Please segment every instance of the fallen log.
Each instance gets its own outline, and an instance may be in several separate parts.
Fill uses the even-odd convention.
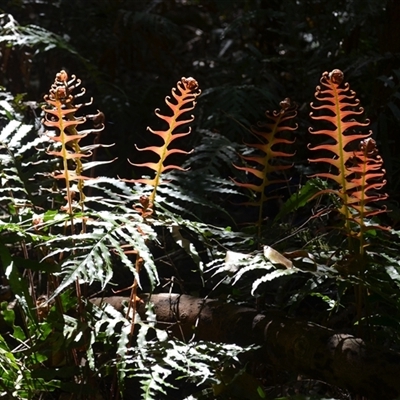
[[[195,339],[218,342],[233,343],[245,346],[251,344],[262,345],[258,357],[285,369],[294,371],[314,379],[318,379],[372,399],[393,399],[400,396],[400,354],[391,350],[365,343],[362,339],[346,334],[337,333],[332,330],[313,323],[289,318],[275,312],[260,314],[255,309],[209,299],[206,300],[186,295],[170,294],[158,294],[150,296],[142,296],[144,303],[138,305],[138,313],[145,318],[145,303],[150,301],[153,305],[160,328],[168,329],[174,336],[182,340],[189,340],[194,334]],[[115,296],[108,298],[91,300],[98,305],[105,301],[120,311],[129,298]]]

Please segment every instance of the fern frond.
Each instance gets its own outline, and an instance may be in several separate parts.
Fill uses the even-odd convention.
[[[89,103],[76,104],[76,100],[85,94],[84,87],[78,94],[73,94],[74,90],[81,85],[81,81],[74,76],[69,80],[68,74],[63,70],[58,73],[48,95],[44,97],[46,104],[43,108],[45,115],[43,123],[47,129],[46,134],[50,140],[54,145],[54,149],[47,150],[48,155],[61,158],[62,162],[62,170],[53,174],[53,178],[59,180],[61,179],[65,181],[66,195],[67,205],[61,208],[68,212],[72,220],[76,203],[82,212],[85,196],[83,190],[85,181],[93,178],[82,175],[84,174],[83,159],[93,156],[91,152],[102,145],[96,143],[86,148],[82,148],[78,145],[81,139],[92,133],[100,133],[104,128],[103,120],[104,115],[100,112],[96,115],[77,117],[76,112],[84,106],[92,103],[92,99]],[[87,119],[92,119],[95,124],[94,128],[79,131],[78,126],[86,123]],[[77,202],[73,199],[75,193],[79,193],[79,198]],[[92,161],[91,166],[95,167],[98,163]],[[76,186],[72,187],[72,181],[77,181]],[[70,169],[73,165],[74,169]]]
[[[10,94],[0,89],[0,195],[0,206],[7,209],[7,213],[11,211],[11,208],[17,209],[23,207],[32,207],[32,202],[23,171],[24,162],[33,161],[32,155],[30,151],[32,148],[32,142],[38,144],[43,141],[42,138],[32,141],[33,126],[29,124],[24,124],[22,116],[14,109],[14,97]]]
[[[347,82],[341,87],[344,77],[342,71],[335,69],[331,73],[325,72],[320,79],[321,86],[317,86],[315,96],[322,105],[316,105],[311,102],[311,108],[315,111],[321,112],[321,114],[316,116],[314,112],[309,113],[312,119],[326,121],[333,125],[333,128],[317,130],[310,128],[309,132],[314,135],[323,135],[333,139],[333,143],[326,143],[315,146],[309,146],[309,150],[316,151],[327,150],[335,157],[322,157],[309,159],[310,162],[324,162],[336,168],[337,172],[322,173],[318,173],[313,176],[330,179],[334,181],[346,192],[347,185],[346,180],[347,173],[346,166],[349,160],[354,154],[349,150],[348,145],[355,141],[359,141],[370,136],[373,132],[363,133],[353,133],[354,129],[365,127],[369,125],[369,121],[360,122],[355,119],[364,112],[363,108],[359,106],[360,102],[356,97],[355,92],[351,90]]]
[[[237,141],[243,134],[242,126],[250,126],[259,116],[260,111],[256,104],[269,104],[279,102],[279,100],[273,93],[270,86],[271,82],[263,84],[259,81],[256,85],[252,84],[241,84],[237,85],[231,84],[225,84],[212,87],[204,90],[202,97],[204,97],[209,107],[206,111],[205,115],[213,115],[213,118],[205,122],[206,126],[214,129],[216,125],[224,127],[224,131],[229,133],[229,137],[233,138]],[[215,112],[215,104],[218,104],[218,109],[221,110],[217,115]],[[249,66],[244,61],[241,67],[245,68]]]
[[[267,189],[270,185],[283,183],[288,181],[285,179],[276,179],[273,175],[274,173],[290,169],[292,165],[291,163],[287,164],[277,163],[281,158],[289,158],[294,156],[294,153],[289,153],[276,146],[291,145],[295,142],[282,136],[283,132],[291,132],[297,129],[297,125],[291,125],[290,123],[297,114],[295,106],[292,106],[289,99],[286,99],[280,103],[281,107],[280,111],[266,112],[268,122],[263,123],[259,122],[256,127],[250,129],[261,143],[246,144],[247,146],[262,152],[261,156],[250,156],[240,155],[245,162],[249,162],[258,166],[240,166],[234,165],[237,169],[251,175],[257,179],[261,183],[242,183],[232,179],[238,186],[248,189],[259,194],[258,200],[251,202],[245,204],[259,207],[258,229],[260,234],[263,217],[263,211],[264,203],[273,198],[279,197],[273,196],[267,194]]]
[[[271,258],[268,258],[264,249],[264,254],[259,253],[253,254],[247,254],[227,252],[224,258],[221,259],[208,264],[208,272],[212,272],[214,276],[222,274],[225,275],[226,282],[230,285],[234,285],[239,283],[251,286],[251,293],[253,296],[261,284],[285,276],[298,273],[298,269],[293,267],[289,268],[282,268],[281,264],[278,269],[277,266],[281,262],[277,262]],[[245,279],[245,274],[253,273],[249,279]],[[261,273],[262,277],[258,277]]]
[[[322,190],[319,194],[330,192],[336,194],[340,199],[341,203],[339,210],[345,219],[345,230],[349,236],[358,236],[363,244],[360,235],[354,233],[352,222],[356,222],[363,232],[370,228],[366,228],[366,219],[374,215],[384,212],[386,209],[374,210],[369,209],[370,203],[387,198],[387,195],[379,195],[375,192],[382,188],[385,183],[383,179],[382,159],[378,156],[374,141],[370,137],[372,132],[361,133],[355,131],[369,125],[369,121],[361,122],[356,120],[364,111],[359,102],[354,91],[350,90],[349,83],[343,83],[344,76],[341,70],[336,69],[329,73],[325,72],[320,79],[321,86],[317,86],[315,96],[321,105],[310,104],[314,111],[310,114],[313,120],[330,122],[331,129],[314,130],[309,128],[310,134],[330,137],[331,142],[313,146],[309,145],[310,150],[319,152],[324,151],[331,153],[331,157],[319,157],[308,160],[314,163],[325,163],[335,169],[329,172],[316,173],[312,176],[330,179],[336,183],[337,188]],[[360,148],[355,151],[351,150],[358,144]],[[320,111],[321,115],[315,115],[315,111]]]
[[[216,177],[221,175],[221,171],[227,168],[232,172],[232,160],[238,159],[237,152],[238,144],[233,142],[226,137],[216,132],[204,129],[197,129],[197,133],[201,136],[201,142],[194,149],[189,160],[185,162],[183,166],[191,168],[191,175],[194,171],[204,175],[212,175]]]
[[[172,98],[167,95],[165,102],[171,110],[173,114],[169,116],[161,114],[159,109],[154,110],[157,116],[168,124],[167,130],[154,130],[148,127],[148,130],[153,134],[160,137],[163,141],[162,146],[151,146],[140,149],[138,148],[139,151],[150,151],[156,154],[159,158],[159,162],[148,162],[139,164],[130,163],[135,166],[146,167],[152,169],[155,173],[154,178],[150,179],[145,178],[133,180],[125,180],[128,182],[133,182],[142,183],[153,186],[153,191],[150,197],[150,202],[153,204],[158,186],[162,183],[161,176],[163,172],[174,169],[183,170],[182,167],[175,165],[166,165],[164,161],[172,154],[189,154],[189,152],[176,148],[170,148],[171,143],[177,139],[189,135],[191,131],[190,126],[186,132],[181,132],[180,128],[194,120],[194,116],[185,117],[186,113],[194,109],[196,104],[196,99],[201,93],[196,80],[192,78],[183,78],[177,83],[177,87],[172,89]]]
[[[387,199],[389,195],[378,192],[386,185],[386,180],[384,179],[385,171],[382,167],[383,163],[382,159],[379,155],[376,147],[376,143],[371,137],[362,141],[358,149],[350,160],[352,165],[347,168],[350,174],[351,180],[348,184],[347,201],[347,206],[354,210],[350,219],[357,223],[360,229],[355,236],[362,237],[364,232],[377,228],[382,229],[388,229],[378,225],[373,225],[368,222],[369,218],[387,211],[386,207],[381,208],[371,207],[373,203]]]
[[[141,323],[137,339],[138,345],[133,349],[133,354],[127,354],[124,361],[125,365],[123,369],[126,375],[138,378],[141,385],[142,399],[159,399],[161,393],[165,394],[167,389],[176,389],[173,380],[169,379],[173,370],[178,380],[187,379],[198,385],[206,383],[211,384],[216,384],[220,382],[218,371],[228,364],[238,360],[239,355],[254,349],[254,346],[242,347],[232,344],[197,341],[193,341],[188,344],[177,340],[170,340],[165,332]],[[151,340],[147,339],[150,333],[155,338]]]
[[[77,54],[77,51],[71,47],[67,40],[62,37],[39,26],[35,25],[29,25],[23,26],[18,23],[11,14],[0,14],[0,43],[4,43],[8,46],[31,47],[38,47],[42,49],[42,51],[48,51],[55,48],[61,48],[73,54]]]
[[[50,259],[68,253],[73,255],[61,261],[61,274],[63,278],[60,284],[53,293],[52,298],[58,295],[66,288],[78,280],[91,284],[96,281],[104,287],[111,279],[114,267],[112,253],[117,254],[122,263],[133,272],[136,280],[140,282],[135,269],[135,262],[125,254],[124,245],[136,249],[144,260],[144,266],[153,288],[158,282],[158,274],[153,258],[147,245],[147,241],[155,238],[155,234],[149,226],[137,220],[132,220],[122,216],[117,217],[112,213],[106,211],[88,216],[87,225],[92,228],[93,232],[66,236],[61,235],[48,239],[45,244],[51,250],[44,259]]]

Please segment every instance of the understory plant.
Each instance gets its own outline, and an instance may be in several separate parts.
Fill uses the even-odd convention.
[[[295,155],[275,150],[284,144],[293,146],[293,140],[282,139],[276,134],[286,129],[296,136],[295,125],[286,125],[280,123],[296,116],[288,107],[288,100],[280,104],[282,109],[273,113],[273,123],[266,123],[267,131],[262,134],[262,143],[249,145],[253,153],[241,157],[245,162],[256,164],[236,167],[247,173],[249,183],[236,183],[254,193],[257,200],[241,204],[259,206],[258,229],[259,237],[263,225],[267,225],[267,233],[286,235],[283,239],[276,237],[272,240],[267,235],[261,236],[262,251],[254,253],[228,252],[225,258],[211,264],[214,275],[230,274],[222,280],[230,284],[246,283],[245,275],[251,273],[247,283],[253,295],[265,297],[269,282],[293,274],[293,281],[308,275],[300,291],[296,289],[278,295],[280,305],[296,309],[308,296],[315,296],[321,299],[332,313],[341,308],[341,299],[348,296],[356,306],[353,323],[358,326],[357,333],[362,334],[361,326],[373,323],[372,313],[381,318],[379,307],[373,294],[377,292],[397,308],[396,302],[392,297],[395,289],[389,283],[398,269],[393,252],[396,245],[387,246],[390,235],[397,235],[394,230],[379,221],[378,217],[388,213],[386,204],[378,205],[389,198],[382,190],[386,183],[382,159],[371,131],[366,131],[369,121],[363,118],[363,110],[355,93],[344,80],[343,72],[337,69],[323,74],[315,94],[316,102],[311,103],[311,118],[322,127],[309,127],[312,143],[308,146],[311,151],[310,166],[321,165],[321,170],[307,175],[308,180],[284,203],[271,223],[263,217],[262,206],[268,207],[273,196],[268,196],[268,187],[272,182],[289,186],[291,176],[282,175],[280,180],[276,180],[276,172],[291,168],[290,159]],[[303,208],[308,208],[312,215],[301,216],[304,223],[288,225],[285,217],[291,213],[298,213]],[[276,156],[285,158],[286,164],[282,165],[277,164]],[[383,279],[389,286],[376,285],[376,279]],[[301,237],[307,241],[299,246],[295,241]],[[385,249],[382,254],[377,251],[380,245]],[[260,131],[252,128],[252,132],[260,136]],[[252,183],[254,175],[261,183]],[[254,149],[263,153],[254,155]],[[324,164],[328,166],[327,172],[323,170]],[[390,266],[384,266],[389,259]]]
[[[386,317],[377,298],[385,300],[393,311],[399,308],[393,296],[399,286],[397,249],[389,239],[399,234],[376,219],[386,215],[387,208],[374,205],[388,198],[381,190],[385,184],[383,162],[371,133],[357,131],[367,125],[366,121],[357,122],[363,111],[339,69],[323,74],[311,116],[314,121],[326,124],[326,128],[310,129],[311,137],[318,137],[318,145],[311,145],[311,166],[328,165],[328,172],[315,171],[282,205],[282,209],[271,222],[264,218],[265,208],[275,195],[271,189],[277,185],[289,186],[295,160],[296,108],[287,98],[280,105],[280,110],[265,114],[268,121],[251,128],[254,139],[232,165],[232,160],[239,145],[234,145],[216,133],[198,129],[205,138],[193,152],[185,148],[183,139],[191,133],[192,114],[201,92],[195,78],[182,78],[166,99],[167,112],[155,111],[164,128],[149,129],[151,145],[137,150],[128,162],[135,178],[99,176],[95,172],[115,161],[104,159],[108,145],[101,143],[105,117],[88,99],[79,79],[63,70],[56,75],[42,107],[42,119],[34,125],[24,122],[21,104],[5,91],[0,92],[1,232],[0,253],[5,297],[1,305],[0,336],[0,390],[2,396],[19,399],[48,398],[67,392],[74,398],[129,398],[133,390],[145,399],[158,399],[172,395],[190,398],[213,398],[225,372],[231,369],[241,371],[240,356],[253,348],[197,341],[195,326],[193,340],[188,343],[172,338],[156,325],[156,312],[148,302],[144,319],[137,311],[141,293],[162,291],[219,296],[230,301],[252,302],[263,311],[269,305],[293,313],[310,297],[319,298],[330,316],[350,303],[357,304],[352,325],[379,325],[383,330],[390,331],[377,317]],[[244,214],[249,208],[258,208],[254,231],[236,226],[227,204],[233,204]],[[121,293],[127,294],[120,310],[101,300]],[[231,179],[216,175],[222,163],[231,175],[236,170],[243,175]],[[187,392],[179,392],[179,381],[188,384]],[[264,224],[278,236],[265,235]],[[284,217],[296,213],[302,222]],[[265,392],[256,385],[260,398],[265,398]],[[249,195],[249,201],[239,202],[243,195]]]
[[[100,143],[99,137],[104,127],[102,113],[85,114],[83,110],[93,102],[84,99],[85,89],[80,88],[81,81],[61,70],[56,77],[43,106],[43,126],[38,137],[33,126],[24,124],[8,93],[1,93],[9,102],[3,101],[1,141],[2,145],[2,240],[0,251],[5,284],[19,304],[2,303],[2,356],[9,366],[2,370],[2,394],[15,398],[33,398],[43,392],[66,391],[75,396],[107,396],[117,399],[124,391],[125,382],[133,375],[138,379],[144,398],[155,398],[173,385],[168,382],[168,377],[176,367],[182,377],[197,376],[198,383],[217,382],[214,357],[200,350],[204,344],[193,344],[189,353],[186,345],[169,339],[165,333],[155,328],[154,314],[149,307],[146,321],[141,321],[136,311],[138,289],[143,287],[141,280],[144,271],[147,291],[153,291],[160,281],[150,245],[157,242],[158,231],[169,230],[168,234],[192,255],[196,250],[187,245],[178,229],[186,225],[197,233],[201,228],[163,208],[163,200],[156,197],[157,188],[165,196],[173,196],[175,191],[161,191],[163,173],[168,169],[181,167],[164,164],[170,154],[185,152],[170,146],[174,139],[190,134],[179,129],[194,119],[186,116],[195,106],[195,98],[200,94],[196,80],[183,77],[166,102],[173,113],[171,117],[155,112],[168,125],[165,131],[150,131],[162,138],[163,144],[145,149],[153,151],[159,158],[159,162],[143,164],[155,172],[154,179],[127,180],[94,175],[92,170],[113,160],[98,161],[93,157],[107,146]],[[101,297],[114,294],[115,274],[125,274],[129,271],[131,281],[118,291],[131,292],[122,315],[110,306],[99,307],[90,302],[91,297]],[[244,350],[237,346],[224,347],[215,343],[215,353],[230,359]],[[191,357],[197,362],[189,370],[184,367]],[[17,353],[7,337],[20,342]],[[149,330],[156,333],[153,340],[145,339]],[[96,383],[99,376],[106,380],[102,387]],[[204,366],[210,369],[204,376]],[[132,189],[126,182],[136,184]],[[106,357],[99,363],[100,354]],[[149,195],[148,185],[154,189]]]

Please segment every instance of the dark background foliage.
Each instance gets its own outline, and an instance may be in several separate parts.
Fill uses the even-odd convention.
[[[244,128],[262,118],[265,109],[275,109],[285,96],[299,104],[300,127],[297,148],[298,164],[306,163],[306,151],[309,104],[322,71],[338,68],[343,70],[366,110],[385,161],[392,197],[399,185],[399,174],[397,129],[400,117],[398,76],[400,43],[400,4],[395,0],[354,0],[350,1],[306,0],[284,2],[275,0],[215,1],[178,0],[128,1],[101,0],[97,1],[56,1],[4,1],[0,11],[12,14],[21,26],[36,25],[59,35],[56,47],[42,42],[34,46],[2,46],[0,64],[2,73],[0,83],[14,93],[27,93],[26,99],[41,101],[55,73],[63,68],[81,78],[95,100],[95,106],[106,114],[107,128],[103,140],[118,143],[112,151],[120,156],[111,173],[128,175],[125,159],[134,157],[134,142],[143,147],[147,142],[146,126],[154,124],[153,110],[161,104],[164,97],[181,76],[192,76],[197,79],[203,91],[197,112],[197,124],[203,128],[218,132],[232,141],[241,142],[248,134]],[[188,148],[199,143],[202,137],[198,132],[189,139]]]

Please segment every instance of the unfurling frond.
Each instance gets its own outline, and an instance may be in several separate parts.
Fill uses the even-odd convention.
[[[159,146],[151,146],[137,150],[142,151],[150,151],[156,154],[159,158],[158,162],[149,162],[138,164],[130,163],[135,166],[146,167],[152,169],[155,173],[154,178],[146,179],[146,178],[128,181],[129,182],[143,183],[153,186],[153,191],[149,200],[153,204],[157,189],[161,182],[161,176],[163,172],[174,169],[183,170],[182,167],[175,165],[166,165],[165,162],[169,155],[178,153],[189,154],[189,152],[177,148],[170,147],[171,143],[177,139],[188,135],[191,131],[190,127],[183,133],[181,128],[194,120],[193,114],[187,117],[184,115],[193,110],[196,104],[196,98],[200,95],[201,91],[196,80],[192,78],[183,78],[177,83],[177,87],[172,89],[172,98],[167,96],[165,100],[172,112],[171,116],[161,114],[159,109],[155,109],[155,114],[161,119],[167,123],[168,127],[164,130],[154,130],[148,127],[148,130],[153,134],[162,138],[163,144]]]
[[[343,73],[339,70],[333,70],[331,73],[325,72],[320,80],[321,86],[317,86],[315,96],[321,104],[317,105],[311,102],[311,108],[319,113],[316,115],[313,111],[310,115],[312,119],[326,121],[332,124],[332,128],[319,130],[309,129],[310,133],[314,135],[323,135],[332,139],[330,143],[324,143],[313,147],[309,146],[310,150],[319,152],[325,150],[331,152],[330,157],[310,159],[309,162],[324,162],[333,166],[338,171],[327,173],[318,173],[313,176],[331,179],[346,191],[346,177],[348,173],[346,170],[346,166],[353,153],[348,147],[352,142],[362,140],[370,136],[373,132],[363,133],[354,133],[354,129],[365,127],[369,125],[369,121],[359,122],[355,119],[362,114],[364,110],[359,106],[359,102],[354,91],[350,90],[348,82],[341,86],[343,79]]]
[[[336,188],[321,191],[320,195],[325,192],[333,193],[339,197],[340,201],[339,211],[344,216],[346,233],[350,236],[357,236],[363,244],[363,232],[377,227],[367,224],[367,218],[387,210],[371,208],[371,203],[388,198],[386,194],[381,196],[378,192],[386,182],[383,178],[385,172],[382,166],[382,160],[378,154],[375,141],[370,138],[372,132],[359,132],[358,129],[363,128],[369,125],[369,121],[360,122],[356,120],[365,111],[359,106],[359,102],[354,91],[350,90],[348,83],[343,83],[344,76],[341,70],[336,69],[329,73],[325,72],[320,80],[321,86],[317,86],[315,96],[320,105],[311,104],[313,111],[310,115],[315,120],[328,122],[331,127],[319,130],[309,129],[312,135],[324,136],[329,138],[328,142],[314,146],[308,146],[312,151],[320,153],[326,151],[329,155],[312,159],[308,161],[329,164],[330,172],[317,173],[313,176],[330,179],[336,183]],[[354,150],[358,144],[359,150]]]
[[[63,70],[58,73],[48,95],[44,97],[46,104],[43,108],[45,113],[45,117],[43,122],[47,129],[46,133],[50,140],[54,142],[54,149],[47,152],[50,155],[62,158],[62,170],[52,176],[56,179],[65,179],[67,206],[62,209],[66,209],[71,216],[73,213],[73,195],[74,191],[71,186],[71,181],[77,181],[77,192],[79,192],[79,205],[82,210],[85,197],[83,191],[84,181],[91,178],[82,175],[84,168],[82,159],[87,158],[92,156],[92,152],[84,149],[79,146],[80,140],[89,134],[101,132],[104,128],[101,112],[93,116],[87,116],[77,117],[76,113],[82,106],[89,105],[93,102],[91,101],[85,104],[76,104],[75,101],[85,94],[85,88],[81,89],[80,93],[73,94],[74,90],[81,85],[81,81],[73,75],[71,80],[68,80],[68,74]],[[92,119],[95,125],[94,129],[78,130],[78,126],[85,123],[88,119]],[[95,149],[97,145],[92,145],[91,150]]]
[[[359,148],[354,154],[350,161],[352,165],[347,168],[350,174],[349,178],[347,196],[347,205],[352,211],[351,220],[357,223],[360,230],[354,234],[359,237],[365,232],[372,229],[387,229],[380,226],[372,225],[368,223],[368,219],[373,216],[387,211],[386,207],[381,208],[371,207],[371,203],[387,199],[388,195],[379,192],[387,182],[384,178],[385,171],[382,167],[383,162],[376,147],[376,143],[372,138],[368,138],[360,142]]]
[[[259,231],[262,223],[263,207],[265,202],[278,196],[268,195],[267,188],[271,185],[279,184],[287,182],[287,179],[277,178],[274,175],[278,172],[292,168],[292,163],[282,164],[282,158],[289,158],[294,156],[294,153],[289,153],[281,147],[294,144],[295,140],[282,137],[284,132],[291,132],[297,129],[297,125],[290,122],[297,116],[296,106],[291,105],[290,99],[286,99],[280,103],[281,109],[271,113],[267,110],[266,115],[268,121],[263,123],[259,122],[256,127],[251,128],[252,133],[257,137],[259,143],[245,144],[249,147],[261,151],[261,155],[251,156],[241,155],[241,158],[247,163],[255,164],[257,166],[238,166],[234,165],[236,168],[254,176],[260,183],[242,183],[232,180],[239,186],[260,194],[255,202],[245,204],[259,207],[259,216],[258,223]]]

